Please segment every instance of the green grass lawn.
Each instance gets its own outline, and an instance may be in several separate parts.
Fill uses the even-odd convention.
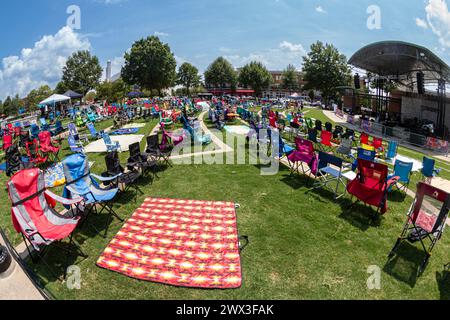
[[[162,197],[236,202],[242,206],[238,211],[238,226],[240,234],[250,236],[250,245],[242,252],[243,286],[236,290],[204,290],[179,288],[135,280],[113,272],[96,267],[95,263],[109,242],[120,229],[122,224],[116,220],[112,223],[107,240],[95,234],[87,224],[75,237],[90,258],[84,260],[75,256],[72,262],[81,268],[82,285],[80,290],[69,290],[64,283],[57,280],[40,264],[36,268],[49,290],[59,299],[264,299],[450,299],[450,283],[441,279],[444,264],[449,262],[450,239],[446,233],[436,248],[427,270],[421,278],[417,279],[415,273],[423,254],[419,247],[405,244],[394,263],[387,263],[387,256],[401,230],[412,199],[395,192],[390,195],[389,212],[378,221],[371,221],[371,210],[358,205],[349,211],[350,201],[347,197],[339,201],[334,201],[330,192],[308,189],[305,177],[291,176],[288,168],[282,167],[276,176],[260,176],[260,166],[246,165],[183,165],[165,169],[153,183],[145,179],[140,180],[140,187],[145,192],[134,201],[132,194],[122,194],[113,207],[123,219],[127,219],[142,203],[146,197]],[[382,269],[381,290],[371,290],[367,289],[368,267],[374,265]],[[4,201],[1,206],[0,224],[11,230],[9,204]],[[96,161],[93,172],[101,173],[104,168],[104,155],[89,154],[90,161]],[[48,253],[48,260],[57,265],[64,262],[63,254],[55,247]],[[104,216],[91,220],[99,226],[104,224]],[[144,129],[148,134],[156,123],[150,121]],[[4,190],[0,190],[2,198],[6,195]],[[2,177],[2,183],[7,181]]]

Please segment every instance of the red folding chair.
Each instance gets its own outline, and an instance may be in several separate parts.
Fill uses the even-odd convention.
[[[84,200],[81,198],[77,198],[70,200],[62,198],[45,189],[45,182],[44,173],[40,170],[36,168],[21,171],[14,175],[8,183],[8,190],[10,199],[12,203],[12,218],[13,224],[17,232],[21,234],[33,261],[37,258],[43,259],[45,249],[53,243],[69,238],[71,245],[75,245],[73,241],[73,234],[80,222],[80,217],[76,216],[75,211],[76,206]],[[62,204],[71,208],[70,214],[60,214],[54,210],[57,202]],[[77,250],[84,258],[85,256],[77,246]],[[66,268],[68,265],[68,259],[66,259]],[[30,247],[35,249],[33,253]],[[67,255],[70,253],[65,249]]]
[[[412,243],[420,242],[423,250],[427,253],[418,270],[419,277],[425,270],[435,246],[442,236],[448,218],[450,207],[450,194],[442,190],[422,182],[417,185],[417,191],[415,200],[411,206],[404,228],[389,256],[389,260],[393,258],[404,241],[408,241]],[[428,247],[426,242],[429,242]]]
[[[38,143],[36,139],[33,140],[26,143],[26,149],[29,160],[33,164],[38,166],[47,162],[48,158],[46,157],[41,156],[39,152],[39,148]]]
[[[52,158],[54,162],[59,161],[58,153],[59,155],[60,147],[55,145],[51,138],[51,133],[47,131],[42,131],[44,132],[39,133],[39,150],[42,154],[44,156],[48,158]]]
[[[13,137],[10,135],[5,135],[3,138],[3,144],[2,149],[5,151],[13,145]]]
[[[363,132],[362,134],[361,132],[360,140],[360,144],[363,145],[371,145],[369,141],[369,135]]]
[[[383,139],[381,138],[377,138],[375,137],[374,136],[372,145],[378,153],[383,153],[385,149],[383,145]]]
[[[322,131],[320,145],[323,147],[324,151],[332,149],[333,147],[331,140],[332,140],[333,136],[332,132],[326,131]]]
[[[387,203],[388,189],[398,181],[399,177],[392,177],[389,181],[388,178],[389,171],[387,165],[373,162],[367,160],[359,159],[358,162],[358,171],[356,179],[350,182],[347,187],[347,191],[352,195],[352,201],[355,196],[358,200],[357,202],[361,201],[366,205],[377,207],[377,214],[381,213],[382,214],[386,213],[388,208]]]

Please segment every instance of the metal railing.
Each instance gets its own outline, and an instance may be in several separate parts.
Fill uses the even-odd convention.
[[[356,119],[354,116],[346,114],[343,115],[336,113],[336,116],[345,119],[347,123],[357,127],[364,132],[382,137],[386,139],[396,140],[400,143],[408,144],[414,146],[430,150],[434,152],[448,156],[450,151],[449,141],[442,140],[411,132],[403,128],[390,127],[367,120]]]

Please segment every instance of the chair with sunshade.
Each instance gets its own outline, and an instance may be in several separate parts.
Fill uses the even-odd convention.
[[[106,222],[104,237],[106,237],[108,232],[109,226],[113,219],[115,217],[122,222],[124,221],[115,212],[112,205],[112,203],[120,189],[116,188],[102,188],[100,183],[107,183],[116,180],[117,176],[105,178],[91,173],[87,157],[83,154],[75,154],[68,157],[62,161],[64,173],[66,180],[66,185],[64,191],[64,197],[70,199],[82,197],[83,199],[83,206],[87,208],[86,215],[93,213],[99,215],[106,211],[108,215],[108,218]],[[99,211],[97,207],[101,209]]]
[[[441,170],[436,168],[436,160],[432,159],[433,158],[424,157],[423,160],[423,166],[421,171],[423,180],[427,183],[430,184],[435,177],[440,174]]]
[[[57,196],[45,188],[45,182],[44,173],[36,168],[21,171],[14,175],[8,183],[8,190],[10,199],[12,203],[12,215],[13,225],[17,232],[21,234],[26,245],[30,256],[34,262],[38,258],[43,259],[45,250],[47,248],[54,243],[61,242],[68,238],[71,247],[75,247],[78,254],[85,258],[87,257],[73,241],[73,236],[74,232],[81,222],[81,217],[77,209],[83,200],[81,197],[75,197],[71,200]],[[55,209],[57,202],[68,207],[69,211],[65,213],[58,213]],[[69,254],[74,252],[63,249],[67,255],[64,270],[64,278],[68,265],[68,258]]]
[[[445,228],[449,213],[450,207],[450,194],[447,192],[420,181],[417,187],[416,197],[409,211],[406,223],[401,234],[389,255],[389,259],[394,258],[403,242],[408,241],[411,243],[415,243],[419,242],[426,253],[424,258],[418,269],[419,276],[424,272],[432,254],[433,249],[441,238]]]
[[[387,178],[389,179],[393,177],[398,177],[398,179],[395,185],[399,190],[404,192],[405,194],[406,195],[411,179],[413,167],[414,164],[411,162],[406,162],[398,160],[396,160],[393,173]]]
[[[362,202],[366,205],[373,206],[377,209],[376,213],[385,214],[388,209],[387,202],[388,192],[389,188],[397,182],[398,177],[393,177],[388,180],[388,166],[383,164],[372,162],[367,160],[359,159],[358,162],[358,170],[356,179],[350,182],[347,187],[347,191],[352,197],[352,201],[355,196],[358,202]]]

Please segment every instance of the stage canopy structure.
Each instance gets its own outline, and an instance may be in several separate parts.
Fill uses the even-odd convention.
[[[77,99],[82,99],[83,97],[83,95],[78,93],[71,90],[70,90],[65,93],[64,92],[64,96],[66,96],[72,99],[72,100]]]
[[[364,70],[372,75],[370,81],[386,81],[399,84],[413,92],[416,87],[419,94],[422,94],[420,87],[432,87],[436,88],[439,99],[439,107],[436,126],[441,130],[444,130],[445,124],[445,116],[446,84],[450,78],[450,67],[441,59],[427,48],[415,44],[398,41],[384,41],[371,44],[362,48],[351,57],[348,63],[356,68]],[[381,89],[377,89],[377,95],[381,101],[384,97]]]

